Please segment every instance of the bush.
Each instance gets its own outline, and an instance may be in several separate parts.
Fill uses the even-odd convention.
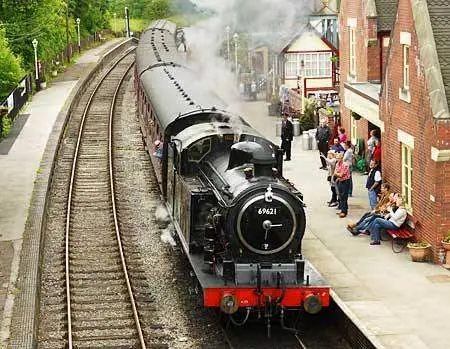
[[[304,110],[304,114],[300,115],[299,121],[301,129],[302,130],[306,130],[311,129],[316,127],[314,118],[315,114],[316,104],[315,100],[309,99],[307,99],[305,105]]]
[[[23,70],[22,70],[20,65],[20,61],[11,51],[5,36],[4,30],[0,26],[0,101],[8,95],[16,86],[24,74]]]

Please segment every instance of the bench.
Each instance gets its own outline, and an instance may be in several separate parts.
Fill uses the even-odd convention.
[[[410,240],[414,238],[415,233],[415,229],[418,224],[418,220],[408,213],[407,218],[399,229],[386,229],[384,232],[392,238],[392,249],[394,253],[399,253],[403,251],[407,245]]]

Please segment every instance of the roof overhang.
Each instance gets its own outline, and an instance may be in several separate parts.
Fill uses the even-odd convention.
[[[381,85],[366,82],[362,83],[344,83],[344,95],[345,107],[360,115],[367,120],[380,128],[383,133],[384,131],[384,122],[380,119],[379,106],[379,94]]]

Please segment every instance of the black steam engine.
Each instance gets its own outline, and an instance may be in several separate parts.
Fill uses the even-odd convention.
[[[142,34],[136,55],[135,83],[141,127],[148,150],[152,152],[155,142],[162,145],[162,158],[152,157],[163,195],[182,244],[201,287],[204,306],[219,308],[233,319],[234,312],[243,311],[245,322],[254,310],[259,316],[263,311],[269,324],[272,314],[279,314],[283,324],[283,311],[303,308],[312,314],[329,305],[329,288],[316,270],[301,254],[301,245],[306,223],[302,194],[282,175],[282,155],[278,147],[258,133],[239,116],[227,112],[225,102],[198,83],[196,72],[190,69],[177,49],[175,24],[165,21],[157,21]]]

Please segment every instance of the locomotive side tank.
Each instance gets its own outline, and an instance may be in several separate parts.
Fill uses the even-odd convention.
[[[302,254],[302,241],[306,225],[303,196],[282,174],[282,154],[279,147],[262,136],[239,116],[228,112],[226,103],[197,81],[197,75],[177,52],[174,33],[177,29],[165,21],[157,21],[142,35],[136,58],[135,82],[141,128],[149,152],[154,141],[161,141],[163,145],[163,159],[152,158],[164,198],[183,248],[187,255],[199,285],[204,306],[218,308],[232,319],[235,312],[243,311],[247,320],[254,310],[256,314],[264,313],[269,329],[271,316],[278,315],[283,320],[285,310],[296,310],[303,308],[312,314],[329,305],[329,288],[318,272]]]

